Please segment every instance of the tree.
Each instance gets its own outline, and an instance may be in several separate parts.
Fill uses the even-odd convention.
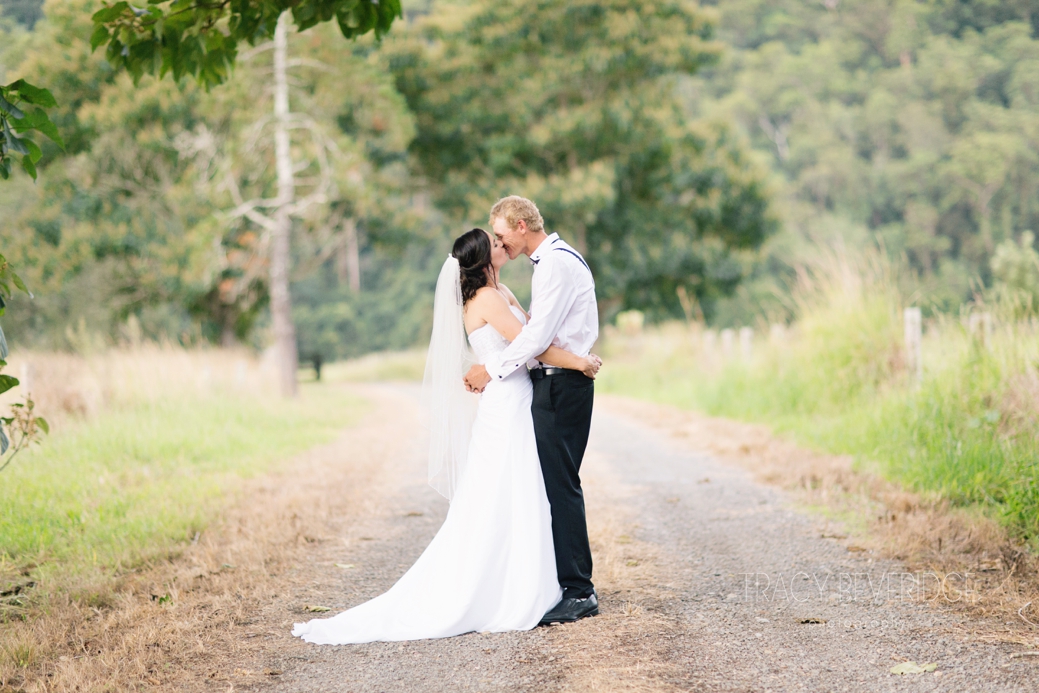
[[[118,341],[122,324],[133,314],[149,337],[260,345],[257,329],[268,327],[270,232],[236,211],[240,202],[277,200],[276,151],[272,136],[271,43],[263,44],[241,58],[233,80],[208,93],[193,81],[143,77],[136,86],[125,72],[117,73],[80,38],[85,14],[62,2],[31,37],[20,72],[31,71],[64,88],[74,106],[63,101],[53,117],[73,141],[36,188],[19,184],[0,189],[0,215],[9,219],[11,254],[39,295],[9,314],[23,341],[51,348],[67,348],[64,326],[82,319],[102,338]],[[411,114],[377,59],[379,45],[369,38],[346,44],[333,26],[320,26],[303,33],[287,32],[292,154],[296,167],[297,203],[319,191],[321,145],[330,177],[321,201],[292,215],[292,292],[303,291],[301,311],[294,311],[301,353],[307,359],[319,346],[327,359],[354,355],[365,349],[410,346],[423,324],[409,315],[399,329],[389,324],[402,313],[394,298],[407,283],[394,281],[393,274],[416,281],[412,265],[402,265],[403,246],[429,232],[429,213],[412,210],[407,148],[414,131]],[[363,299],[330,273],[351,221],[356,225],[358,267],[363,273]],[[337,339],[314,340],[316,333],[327,334],[331,311],[311,310],[313,303],[377,304],[377,310],[360,307],[347,322],[337,321]],[[421,302],[422,292],[405,294]],[[425,287],[424,273],[415,286]]]
[[[234,2],[230,0],[175,0],[170,3],[156,3],[140,9],[123,0],[93,14],[95,29],[90,41],[93,48],[106,45],[106,56],[111,63],[124,68],[138,81],[144,73],[172,74],[176,81],[188,74],[207,87],[225,82],[237,55],[240,40],[254,45],[273,39],[274,55],[274,133],[278,190],[272,217],[261,214],[258,201],[237,200],[236,211],[264,227],[271,234],[269,286],[281,391],[286,397],[296,394],[296,366],[298,359],[294,326],[292,320],[289,282],[291,217],[302,205],[296,204],[293,164],[290,149],[289,130],[292,126],[288,98],[286,50],[289,14],[300,31],[335,18],[344,37],[354,38],[373,31],[380,37],[401,14],[399,0],[308,0],[292,3],[276,0]]]
[[[921,291],[933,305],[953,310],[970,297],[979,278],[986,285],[992,282],[991,257],[1002,241],[1039,227],[1039,44],[1039,7],[1034,0],[994,3],[983,0],[855,0],[808,4],[789,0],[728,0],[720,5],[719,37],[734,47],[720,62],[689,80],[690,105],[694,116],[727,120],[770,160],[784,231],[766,248],[751,272],[759,282],[756,297],[775,290],[812,253],[815,242],[855,245],[881,243],[893,257],[905,258],[915,277],[907,291]],[[770,307],[781,315],[787,310],[773,298]],[[740,321],[759,308],[746,305]]]
[[[496,197],[515,192],[536,200],[551,229],[562,232],[585,254],[597,277],[597,290],[608,312],[623,306],[651,310],[659,316],[682,314],[678,286],[701,300],[730,290],[742,275],[735,251],[759,245],[773,227],[764,183],[733,133],[721,123],[694,122],[685,117],[676,87],[682,78],[716,61],[722,45],[712,40],[711,16],[689,1],[580,0],[561,4],[528,0],[504,3],[483,0],[461,5],[442,5],[407,36],[398,35],[387,50],[392,71],[416,118],[418,133],[412,148],[445,211],[481,223]]]
[[[174,0],[170,2],[149,2],[144,8],[123,1],[108,5],[93,15],[94,30],[91,40],[92,48],[106,46],[106,56],[112,64],[126,69],[136,80],[145,74],[172,74],[175,80],[190,74],[207,87],[223,83],[228,78],[241,42],[256,45],[273,39],[283,13],[289,12],[298,30],[303,31],[320,23],[335,20],[344,38],[355,38],[374,31],[378,37],[389,30],[394,19],[401,16],[400,0]]]
[[[22,169],[36,181],[37,175],[36,165],[42,156],[41,146],[25,135],[33,131],[39,132],[60,146],[65,146],[57,130],[44,109],[57,107],[57,103],[50,91],[35,86],[22,79],[5,86],[0,86],[0,178],[7,180],[10,176],[14,157],[19,154]]]

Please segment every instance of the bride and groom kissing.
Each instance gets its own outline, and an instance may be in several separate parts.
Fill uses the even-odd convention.
[[[489,215],[493,234],[476,228],[458,237],[439,275],[434,303],[434,318],[423,389],[431,420],[429,483],[451,501],[446,520],[423,554],[388,592],[333,617],[296,624],[292,634],[314,644],[340,644],[437,638],[472,632],[527,630],[541,624],[575,621],[598,613],[579,471],[589,436],[595,377],[602,360],[589,352],[599,333],[593,276],[583,257],[555,234],[547,235],[539,209],[528,199],[511,195],[496,202]],[[521,254],[527,255],[534,267],[529,315],[499,278],[500,267]]]

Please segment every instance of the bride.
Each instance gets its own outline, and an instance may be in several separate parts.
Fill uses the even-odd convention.
[[[443,266],[436,287],[433,332],[427,360],[424,389],[431,415],[430,484],[451,501],[445,522],[423,554],[387,593],[333,617],[296,624],[292,634],[314,644],[342,644],[446,637],[474,631],[496,632],[532,629],[563,596],[557,579],[549,505],[538,457],[531,414],[532,384],[524,368],[501,381],[491,382],[478,400],[464,389],[462,378],[475,359],[482,363],[505,348],[529,318],[512,293],[499,280],[499,270],[510,258],[499,240],[479,228],[460,236]],[[545,364],[582,371],[593,379],[601,363],[597,356],[581,357],[552,346],[537,359]]]

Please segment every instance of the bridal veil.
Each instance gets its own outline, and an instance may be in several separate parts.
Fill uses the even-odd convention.
[[[428,476],[429,484],[446,498],[451,499],[464,471],[479,398],[465,389],[462,378],[476,360],[468,344],[464,326],[460,271],[457,259],[449,255],[443,265],[437,281],[434,303],[433,326],[423,381],[423,399],[429,414],[430,435]]]

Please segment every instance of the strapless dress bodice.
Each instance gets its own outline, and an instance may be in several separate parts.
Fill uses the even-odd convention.
[[[511,343],[489,324],[485,324],[468,335],[469,343],[480,364],[485,364],[489,358],[501,352]],[[510,309],[520,322],[526,324],[525,316],[521,310],[514,306],[510,305]]]

